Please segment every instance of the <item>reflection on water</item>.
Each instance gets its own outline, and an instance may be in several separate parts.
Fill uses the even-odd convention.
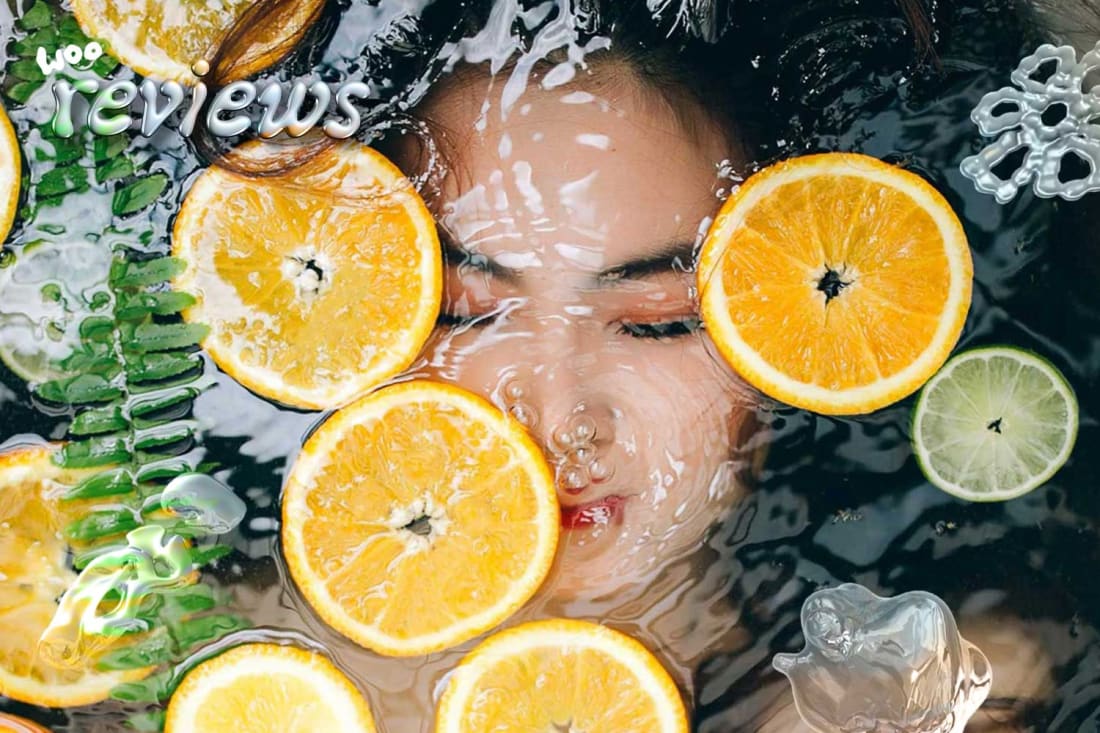
[[[724,64],[749,78],[727,104],[701,86],[683,97],[653,91],[629,66],[598,63],[606,38],[540,4],[526,9],[504,0],[478,32],[447,36],[457,22],[444,3],[353,3],[344,11],[333,5],[309,44],[327,74],[354,79],[385,72],[394,86],[377,94],[419,102],[405,128],[431,137],[440,154],[424,189],[448,246],[444,323],[409,375],[454,382],[484,395],[527,425],[548,453],[569,520],[556,567],[538,596],[509,623],[557,615],[601,621],[637,637],[659,655],[694,706],[697,731],[798,731],[787,682],[770,664],[774,654],[801,648],[801,604],[819,587],[854,581],[885,597],[920,589],[940,596],[955,613],[961,634],[985,651],[995,672],[990,698],[974,725],[1014,719],[1021,730],[1080,731],[1100,726],[1095,686],[1100,679],[1100,593],[1090,578],[1098,556],[1097,457],[1082,449],[1049,485],[1008,504],[965,505],[925,483],[907,447],[910,400],[861,419],[825,418],[771,404],[746,390],[728,371],[697,324],[690,291],[692,250],[730,183],[775,159],[811,150],[855,150],[895,162],[928,178],[946,195],[968,228],[976,267],[974,302],[960,348],[1003,341],[1049,354],[1077,390],[1082,412],[1079,446],[1095,445],[1098,311],[1093,276],[1077,266],[1098,249],[1063,223],[1093,203],[1087,197],[1071,211],[1024,193],[1004,207],[976,191],[957,169],[962,158],[981,148],[968,113],[1029,48],[1014,10],[1005,3],[935,3],[922,36],[894,2],[743,3],[729,34],[742,43]],[[243,521],[225,538],[236,550],[204,575],[231,591],[233,608],[257,625],[242,638],[318,644],[364,689],[385,733],[427,733],[442,679],[473,643],[425,658],[386,660],[352,645],[322,623],[295,590],[278,550],[278,492],[302,442],[324,416],[274,407],[220,374],[193,407],[203,432],[201,449],[247,506]],[[0,441],[22,433],[59,439],[67,417],[36,410],[21,379],[5,370],[0,398]],[[70,731],[116,730],[125,712],[120,704],[52,713],[7,702],[2,707]],[[185,143],[165,130],[142,146],[172,178],[174,200],[180,201],[200,163]],[[149,248],[165,249],[172,212],[159,206],[124,225],[152,231]],[[415,174],[422,149],[389,136],[391,153]],[[20,253],[58,213],[20,228],[8,248]],[[455,69],[435,85],[414,82],[431,58]],[[68,216],[66,234],[80,239],[101,227],[93,217]],[[494,84],[468,61],[487,62],[501,74]],[[23,134],[35,112],[15,109],[11,116]],[[77,198],[100,212],[106,201],[94,190]],[[679,17],[673,4],[661,3],[667,24]],[[640,37],[661,44],[663,31]],[[578,15],[592,3],[567,4]],[[309,67],[299,55],[286,68]]]
[[[63,376],[55,363],[71,354],[80,342],[80,324],[86,318],[103,309],[109,301],[106,285],[111,259],[110,250],[92,242],[75,238],[59,244],[44,242],[28,244],[18,260],[12,256],[0,272],[0,349],[8,355],[7,364],[25,380],[41,381]]]

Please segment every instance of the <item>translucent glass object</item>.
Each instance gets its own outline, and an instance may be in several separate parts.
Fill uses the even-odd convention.
[[[157,590],[178,589],[190,584],[193,567],[185,540],[181,536],[167,534],[162,526],[146,525],[127,533],[127,546],[104,553],[92,560],[62,597],[53,618],[39,640],[38,653],[57,668],[76,667],[95,655],[114,636],[148,630],[149,624],[138,616],[142,600]]]
[[[57,668],[75,668],[99,653],[106,644],[119,635],[150,630],[150,623],[141,617],[142,604],[152,594],[180,590],[193,584],[195,570],[186,536],[191,538],[224,534],[235,529],[245,515],[246,505],[229,487],[204,474],[189,473],[175,477],[152,502],[174,519],[170,530],[155,524],[147,524],[128,532],[126,545],[106,552],[92,559],[61,598],[57,610],[38,642],[38,654]]]
[[[186,525],[188,536],[206,536],[226,534],[234,529],[244,518],[247,508],[244,502],[228,487],[219,481],[207,475],[198,473],[189,473],[178,476],[168,483],[161,495],[160,500],[162,508],[176,516]]]
[[[847,584],[816,592],[807,599],[800,614],[807,646],[798,654],[776,654],[772,664],[790,679],[798,712],[807,725],[820,733],[960,733],[987,696],[992,680],[990,665],[982,652],[960,636],[951,611],[941,599],[922,590],[882,599],[860,585]]]
[[[1012,201],[1022,187],[1032,184],[1036,195],[1045,198],[1059,197],[1076,201],[1091,192],[1100,191],[1100,85],[1088,87],[1095,79],[1089,76],[1100,69],[1100,48],[1099,44],[1078,61],[1075,48],[1068,46],[1043,45],[1033,54],[1023,59],[1011,76],[1013,85],[985,95],[971,115],[984,136],[1000,136],[976,155],[966,158],[961,165],[961,172],[975,183],[979,191],[992,194],[1002,204]],[[1022,159],[1017,166],[1013,154]]]

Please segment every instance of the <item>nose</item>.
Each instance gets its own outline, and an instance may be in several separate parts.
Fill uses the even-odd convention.
[[[580,402],[573,409],[572,414],[558,422],[549,439],[554,454],[557,458],[557,480],[559,489],[569,495],[581,494],[592,485],[608,481],[615,474],[612,459],[614,440],[613,431],[614,423],[606,406],[592,408],[586,403]]]
[[[610,480],[614,474],[612,455],[615,438],[613,411],[601,394],[577,384],[574,388],[564,387],[553,377],[556,367],[542,369],[544,379],[514,373],[502,384],[501,393],[508,412],[527,427],[540,443],[554,468],[558,490],[567,495],[579,495],[592,486]]]
[[[594,485],[610,480],[614,474],[612,455],[615,438],[614,408],[606,394],[598,385],[604,381],[597,373],[602,366],[595,352],[578,342],[583,336],[578,328],[569,338],[545,339],[538,345],[524,350],[524,361],[507,372],[500,383],[498,396],[508,412],[526,427],[540,443],[555,470],[559,491],[566,495],[577,495]]]

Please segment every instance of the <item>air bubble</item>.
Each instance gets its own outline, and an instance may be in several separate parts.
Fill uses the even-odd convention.
[[[160,497],[161,507],[186,522],[188,534],[200,533],[210,535],[218,535],[233,531],[246,515],[246,505],[228,486],[204,474],[190,473],[175,477],[165,488]]]
[[[594,481],[601,482],[610,480],[614,474],[614,468],[610,461],[603,459],[597,459],[591,463],[588,468],[590,476]]]
[[[538,425],[538,415],[536,410],[532,407],[524,403],[510,405],[508,412],[526,428],[532,429]]]
[[[510,381],[504,388],[505,397],[514,401],[519,401],[524,399],[527,395],[525,388],[519,381]]]
[[[574,445],[581,445],[589,443],[595,439],[597,433],[595,421],[589,415],[581,415],[574,418],[572,433],[574,440]]]
[[[579,446],[570,452],[567,457],[570,462],[584,465],[592,463],[595,458],[595,448],[590,444]]]
[[[559,428],[554,431],[552,438],[555,447],[564,451],[568,450],[572,447],[573,439],[571,432],[565,428]]]
[[[569,465],[560,471],[558,479],[559,486],[567,491],[577,491],[583,489],[588,486],[590,482],[588,470],[581,466]]]

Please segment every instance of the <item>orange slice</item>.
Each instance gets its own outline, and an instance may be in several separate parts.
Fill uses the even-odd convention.
[[[294,647],[265,643],[254,643],[239,646],[203,662],[188,673],[169,701],[165,725],[165,733],[202,733],[218,731],[246,733],[374,733],[375,729],[369,708],[362,695],[344,674],[322,655]]]
[[[204,346],[220,367],[249,389],[279,402],[308,409],[324,409],[344,404],[382,383],[411,364],[429,337],[438,315],[442,284],[441,252],[434,221],[412,185],[391,162],[365,145],[353,141],[328,148],[304,165],[279,175],[251,178],[212,166],[193,183],[174,226],[173,252],[188,264],[174,287],[194,294],[199,300],[183,316],[211,327]],[[273,143],[254,143],[239,149],[243,160],[259,161],[287,146]]]
[[[697,274],[703,320],[721,355],[750,383],[772,397],[798,407],[826,414],[856,414],[874,411],[912,394],[939,369],[958,340],[969,308],[973,268],[964,228],[945,199],[922,178],[864,155],[835,153],[798,158],[774,165],[750,178],[724,205],[704,241]]]
[[[212,62],[218,47],[230,29],[255,2],[255,0],[224,0],[220,2],[206,2],[202,0],[176,0],[168,3],[157,0],[73,0],[72,9],[79,24],[86,35],[104,42],[107,51],[116,59],[144,76],[190,84],[199,81],[191,67],[201,61]],[[294,47],[323,10],[324,0],[293,0],[268,11],[261,21],[251,25],[251,34],[237,58],[230,59],[231,71],[223,80],[228,82],[251,76],[276,63]]]
[[[597,624],[571,620],[552,620],[528,623],[494,635],[474,649],[458,667],[449,680],[437,711],[435,733],[481,733],[485,731],[583,731],[587,733],[688,733],[686,709],[673,680],[650,652],[634,639]]]
[[[38,446],[0,454],[0,630],[0,695],[41,706],[65,707],[89,704],[105,699],[113,686],[145,677],[152,668],[118,672],[102,672],[94,669],[95,659],[85,659],[72,668],[58,668],[39,657],[37,645],[58,609],[58,600],[78,577],[68,563],[68,546],[61,536],[62,527],[79,514],[78,502],[61,503],[59,496],[94,471],[64,471],[51,461],[52,448]],[[102,652],[117,644],[105,638],[94,646]]]
[[[385,655],[403,656],[424,654],[454,646],[497,625],[530,599],[547,575],[556,549],[560,519],[552,475],[538,447],[519,424],[482,399],[449,385],[415,381],[384,388],[337,412],[311,436],[292,469],[283,494],[282,542],[290,572],[306,599],[326,622],[361,645]]]
[[[2,105],[0,105],[0,244],[6,239],[12,227],[17,210],[21,181],[21,158],[19,141],[12,125]]]

